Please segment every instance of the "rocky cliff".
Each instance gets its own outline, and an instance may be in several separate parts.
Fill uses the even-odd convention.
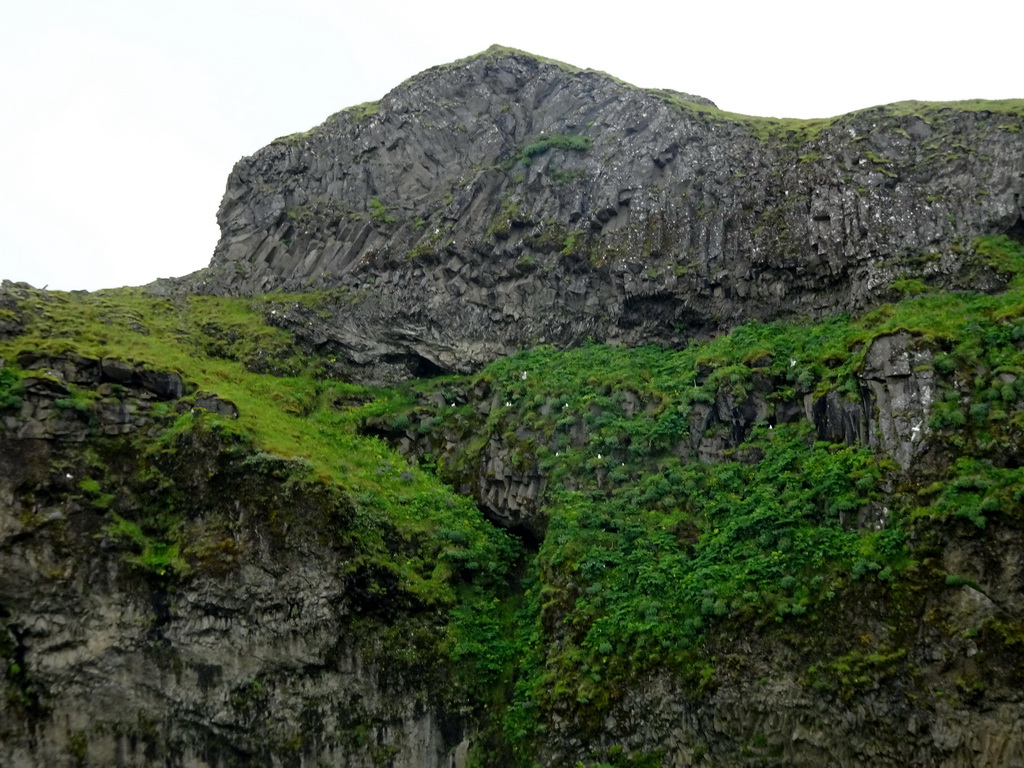
[[[398,589],[393,553],[383,565],[373,554],[375,547],[411,546],[408,533],[383,516],[371,523],[379,545],[359,540],[363,514],[382,514],[371,499],[357,502],[346,487],[317,476],[310,461],[289,450],[287,457],[254,447],[235,403],[199,389],[180,374],[114,358],[50,350],[38,338],[9,362],[0,359],[0,651],[3,662],[3,699],[0,703],[0,764],[7,766],[269,766],[307,761],[341,765],[451,765],[464,763],[463,723],[456,715],[460,694],[433,696],[449,674],[443,664],[428,667],[406,635],[401,655],[388,650],[387,627],[401,631],[403,610],[425,611],[426,596]],[[105,324],[117,318],[143,337],[168,336],[122,302],[99,299]],[[17,288],[3,294],[9,318],[32,319],[30,291]],[[431,492],[407,470],[394,501],[414,495],[428,518]],[[424,644],[435,643],[441,628],[432,614],[414,624]],[[40,310],[49,316],[66,302],[46,295]]]
[[[777,121],[724,114],[699,96],[637,89],[605,76],[500,48],[418,75],[375,104],[343,111],[309,133],[281,138],[234,169],[220,215],[224,234],[210,269],[142,289],[64,294],[3,282],[0,308],[0,766],[92,766],[581,766],[587,768],[726,766],[1024,766],[1024,264],[1020,103],[899,104],[823,121]]]
[[[544,342],[568,347],[587,339],[610,343],[678,345],[749,319],[816,317],[873,306],[901,277],[923,278],[941,287],[979,287],[993,278],[965,268],[965,252],[976,236],[1023,232],[1021,195],[1024,185],[1021,102],[891,105],[824,120],[769,120],[722,113],[700,96],[632,87],[605,74],[575,68],[495,46],[481,55],[421,73],[374,103],[343,110],[310,131],[281,138],[236,164],[217,218],[223,231],[209,270],[187,282],[195,290],[244,295],[332,288],[344,292],[327,319],[289,318],[312,329],[309,340],[353,361],[353,375],[386,375],[379,363],[389,360],[413,373],[436,369],[466,372],[518,348]]]

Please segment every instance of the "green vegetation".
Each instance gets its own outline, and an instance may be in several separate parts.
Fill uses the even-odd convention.
[[[0,411],[20,405],[21,401],[21,390],[20,379],[14,369],[3,365],[0,369]]]
[[[525,147],[520,154],[521,162],[525,165],[531,164],[533,159],[553,149],[585,153],[592,145],[593,141],[590,137],[573,135],[554,134],[552,135],[544,136],[537,141]]]
[[[375,198],[371,198],[368,202],[368,210],[371,216],[376,223],[385,225],[394,223],[396,219],[388,213],[390,209],[379,200]]]
[[[305,140],[311,137],[316,133],[317,128],[315,127],[308,130],[291,134],[274,139],[273,143],[279,143],[289,145],[299,145]]]
[[[744,115],[725,111],[715,107],[683,99],[673,92],[655,89],[649,89],[649,94],[687,114],[698,116],[710,122],[729,122],[750,130],[752,134],[765,141],[778,140],[794,144],[802,144],[812,141],[825,129],[831,126],[837,118],[796,119],[792,118],[767,118]],[[810,153],[805,156],[812,162]]]
[[[569,184],[585,176],[585,172],[581,170],[556,169],[549,174],[554,183],[560,186]]]
[[[666,675],[693,701],[758,662],[755,647],[778,642],[805,665],[793,673],[816,693],[850,700],[890,680],[918,680],[906,650],[930,601],[961,587],[984,588],[985,567],[948,574],[940,554],[947,541],[978,542],[995,530],[1015,537],[1024,521],[1024,249],[1009,237],[977,239],[965,268],[999,273],[1008,283],[1003,293],[941,293],[913,278],[892,285],[897,301],[857,317],[839,316],[820,323],[748,323],[705,343],[678,350],[584,345],[569,351],[540,346],[494,362],[475,374],[416,381],[385,390],[340,381],[335,359],[304,351],[267,319],[290,313],[323,313],[352,297],[339,293],[257,298],[153,297],[132,289],[76,295],[17,289],[17,312],[24,333],[0,343],[0,357],[12,362],[23,352],[60,357],[118,358],[144,369],[179,372],[188,389],[182,402],[147,404],[148,429],[125,436],[93,435],[76,463],[69,495],[98,522],[94,533],[123,559],[125,573],[166,587],[236,567],[243,554],[227,523],[237,502],[259,511],[272,538],[309,529],[333,554],[353,600],[352,621],[368,659],[413,685],[438,674],[446,707],[466,713],[485,736],[474,747],[477,764],[532,765],[537,742],[556,719],[572,721],[579,739],[596,737],[629,688],[652,675]],[[865,446],[825,441],[805,415],[826,397],[856,408],[867,391],[861,376],[873,340],[904,333],[934,391],[927,432],[944,452],[908,473]],[[487,458],[498,445],[507,471],[525,480],[542,477],[532,521],[521,530],[500,530],[467,498],[451,490],[490,481]],[[92,424],[101,407],[129,392],[76,385],[60,407],[62,417]],[[1004,651],[1021,643],[1011,616],[979,626],[976,642]],[[621,747],[594,746],[592,765],[658,765],[658,756],[626,754]],[[238,420],[189,408],[197,391],[214,392],[239,406]],[[0,406],[17,405],[24,370],[0,367]],[[946,687],[964,697],[987,695],[979,677],[956,672]],[[560,231],[552,235],[553,249],[572,254],[583,234]],[[387,441],[414,443],[414,461],[401,457]],[[885,618],[856,634],[868,615]]]
[[[901,296],[912,296],[919,295],[931,292],[933,290],[923,281],[916,278],[906,278],[895,281],[890,288]]]
[[[314,138],[323,127],[336,122],[343,118],[359,123],[365,122],[369,118],[378,113],[380,106],[380,101],[373,101],[351,106],[327,118],[322,125],[311,128],[307,130],[279,137],[273,140],[272,144],[283,144],[287,146],[301,146],[307,139]]]
[[[485,237],[497,237],[500,239],[505,239],[509,237],[512,227],[515,222],[520,220],[520,211],[517,199],[513,198],[508,198],[504,202],[500,211],[495,216],[485,234]]]
[[[982,237],[974,241],[975,250],[987,264],[1000,272],[1014,275],[1016,280],[1020,280],[1024,272],[1024,245],[1004,235]]]
[[[430,551],[394,562],[380,533],[366,534],[405,587],[428,602],[453,600],[453,574],[503,568],[504,557],[489,551],[503,546],[504,536],[486,524],[469,501],[454,496],[427,474],[408,464],[376,439],[357,435],[353,409],[337,407],[338,403],[360,403],[375,396],[373,391],[328,379],[330,360],[302,356],[285,332],[266,326],[262,313],[285,313],[300,305],[314,308],[328,296],[274,297],[258,301],[193,297],[178,301],[145,297],[139,290],[125,289],[84,294],[28,292],[22,304],[26,319],[25,334],[1,347],[12,358],[23,349],[54,356],[114,357],[157,369],[178,371],[193,390],[214,391],[238,405],[238,420],[203,414],[167,415],[161,439],[137,448],[159,467],[208,431],[204,424],[213,423],[222,451],[252,450],[246,469],[301,485],[329,482],[347,490],[368,520],[382,516],[404,538],[419,542]],[[132,510],[142,517],[123,522],[112,516],[107,530],[113,537],[136,545],[130,562],[158,570],[184,572],[180,558],[190,556],[183,543],[180,519],[189,499],[167,502],[175,485],[172,466],[159,479],[152,473],[145,482],[170,508]],[[87,415],[98,402],[90,389],[68,400],[68,406]],[[454,547],[436,532],[451,527],[466,531],[466,544]],[[93,482],[100,482],[103,468],[114,461],[100,463]],[[471,566],[454,564],[464,551]],[[12,378],[12,369],[4,368],[4,382]],[[90,482],[83,491],[98,491]],[[121,512],[116,502],[110,512]]]
[[[766,458],[754,466],[734,461],[711,465],[664,462],[662,472],[622,478],[611,489],[557,493],[553,499],[548,532],[539,556],[553,588],[544,613],[573,616],[572,629],[558,651],[549,651],[546,672],[534,678],[531,695],[550,704],[559,697],[604,708],[616,679],[633,676],[652,666],[667,666],[702,679],[705,673],[692,656],[695,648],[728,622],[771,619],[778,622],[816,610],[865,574],[897,570],[908,563],[902,530],[897,526],[871,534],[846,527],[849,514],[878,498],[882,464],[864,450],[811,443],[805,428],[788,425],[756,433],[742,448],[760,447]]]
[[[862,590],[900,606],[909,593],[952,583],[921,565],[909,541],[982,531],[992,519],[1015,526],[1024,518],[1024,470],[1005,465],[1022,459],[1016,441],[1024,416],[1024,381],[1021,377],[1024,293],[1014,281],[1001,295],[928,293],[919,280],[893,286],[907,298],[858,318],[840,317],[816,325],[748,323],[708,343],[673,352],[654,347],[630,350],[590,345],[567,351],[539,347],[493,363],[471,379],[443,379],[411,385],[409,397],[368,418],[420,433],[428,446],[434,434],[461,447],[432,461],[453,484],[463,484],[479,470],[482,449],[496,438],[507,446],[519,472],[542,472],[549,480],[542,510],[548,525],[537,554],[538,574],[526,576],[517,619],[496,605],[479,633],[504,639],[466,647],[461,657],[491,677],[506,669],[510,643],[527,654],[507,683],[514,696],[503,727],[507,739],[523,748],[537,732],[536,711],[575,712],[582,722],[599,722],[623,689],[652,669],[672,669],[698,696],[722,675],[713,655],[739,633],[804,633],[810,683],[849,697],[906,668],[905,650],[898,646],[864,653],[817,633]],[[771,423],[786,407],[833,392],[859,399],[858,376],[872,339],[902,332],[933,353],[935,382],[944,397],[934,404],[931,427],[950,448],[949,463],[900,486],[895,464],[860,447],[821,442],[806,422]],[[706,437],[724,445],[722,461],[699,463],[688,450],[693,426],[716,402],[749,403],[758,399],[768,404],[768,421],[757,423],[731,448],[727,424],[710,422]],[[1007,272],[1016,270],[1017,243],[1007,238],[987,238],[976,243],[976,260]],[[480,392],[505,406],[485,412],[427,404],[438,391],[450,403]],[[887,524],[879,530],[855,525],[861,511],[886,508]]]
[[[114,520],[105,530],[114,540],[123,539],[130,541],[136,551],[127,558],[128,562],[162,576],[170,572],[182,575],[188,574],[189,565],[181,555],[181,544],[152,538],[143,531],[138,524],[115,516]]]
[[[695,114],[711,122],[724,122],[741,126],[763,141],[776,141],[797,146],[812,142],[820,133],[838,122],[863,116],[886,118],[919,117],[927,122],[939,121],[946,112],[990,112],[1005,118],[1018,118],[1024,115],[1024,100],[933,102],[906,101],[861,110],[841,116],[805,119],[760,117],[729,112],[707,105],[683,99],[671,91],[649,89],[648,93],[688,114]],[[1002,130],[1021,130],[1016,123],[1000,123]],[[801,162],[812,162],[816,152],[801,154]],[[875,162],[888,162],[879,157]]]

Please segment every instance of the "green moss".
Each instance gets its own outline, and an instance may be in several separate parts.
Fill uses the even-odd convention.
[[[971,579],[955,574],[950,574],[946,576],[945,581],[946,586],[953,587],[969,586],[975,589],[979,589],[977,582]]]
[[[379,112],[380,106],[380,101],[372,101],[349,107],[339,113],[357,122],[362,122],[375,115]]]
[[[93,392],[76,387],[72,387],[70,397],[56,399],[54,403],[57,407],[66,410],[71,410],[85,414],[90,412],[98,398]]]
[[[926,294],[934,290],[921,280],[916,278],[904,278],[894,282],[890,287],[894,291],[903,296],[912,296]]]
[[[308,139],[316,138],[319,132],[326,126],[343,118],[358,123],[363,122],[379,112],[380,101],[372,101],[349,107],[327,118],[324,123],[307,130],[279,137],[273,140],[271,144],[282,144],[286,146],[303,146]]]
[[[500,239],[505,239],[510,236],[512,227],[520,218],[520,211],[518,198],[510,197],[503,202],[501,209],[492,220],[485,234],[485,237],[496,237]]]
[[[0,367],[0,411],[16,408],[21,404],[21,397],[23,390],[18,373],[11,367],[5,365]]]
[[[821,132],[832,125],[837,118],[805,119],[779,118],[762,118],[724,111],[716,107],[683,99],[671,92],[658,90],[648,90],[652,96],[674,107],[681,112],[714,123],[730,123],[746,129],[754,136],[764,141],[780,141],[787,144],[805,144],[815,139]]]
[[[163,538],[156,538],[144,532],[138,524],[115,516],[113,522],[106,527],[105,532],[112,540],[127,542],[133,551],[127,558],[129,563],[160,576],[171,574],[184,576],[191,568],[182,556],[180,542],[172,540],[168,541]],[[169,531],[165,533],[175,538],[180,537],[180,531]]]
[[[389,214],[389,207],[376,198],[371,198],[367,204],[367,209],[370,214],[372,219],[378,224],[386,225],[395,223],[396,219]]]
[[[302,132],[298,132],[274,139],[271,143],[278,143],[288,145],[300,145],[307,139],[315,135],[317,128],[312,128]]]
[[[812,667],[810,673],[814,687],[820,690],[833,690],[839,692],[845,698],[850,698],[859,690],[876,687],[880,681],[898,673],[905,664],[906,649],[884,649],[870,652],[858,649],[835,660],[821,667]]]
[[[557,169],[550,173],[551,180],[557,185],[562,186],[570,184],[585,176],[585,172],[581,170]]]
[[[88,734],[84,731],[78,730],[69,732],[68,737],[68,753],[77,761],[83,764],[86,759],[88,748]]]
[[[1014,275],[1015,282],[1024,272],[1024,244],[1012,239],[1005,235],[995,235],[976,239],[973,244],[975,251],[986,264],[1001,272]]]
[[[553,149],[583,153],[590,149],[593,143],[593,139],[585,136],[557,134],[542,137],[537,141],[524,147],[520,154],[521,162],[527,166],[537,157]]]
[[[649,90],[652,95],[686,113],[701,117],[712,122],[731,123],[749,130],[756,137],[765,141],[778,141],[786,144],[801,145],[814,141],[820,133],[840,121],[847,121],[861,115],[879,118],[900,118],[910,116],[922,117],[927,123],[949,112],[991,112],[1006,118],[1020,118],[1024,113],[1024,100],[1009,100],[997,101],[973,100],[954,102],[930,102],[908,101],[857,111],[844,116],[806,119],[756,117],[726,111],[706,105],[684,100],[668,91]],[[801,156],[810,159],[812,152]],[[1018,125],[1014,122],[1008,130]]]

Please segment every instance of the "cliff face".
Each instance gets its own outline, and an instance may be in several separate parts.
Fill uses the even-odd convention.
[[[208,270],[140,289],[64,294],[3,282],[0,304],[0,766],[163,766],[186,768],[333,765],[360,767],[611,766],[1024,766],[1024,291],[1022,103],[898,104],[823,121],[775,121],[724,114],[698,96],[633,88],[604,75],[499,49],[418,75],[376,103],[343,111],[309,133],[282,138],[235,167],[219,216],[224,235]]]
[[[778,121],[724,114],[697,96],[635,88],[609,77],[495,47],[480,56],[423,72],[373,104],[345,110],[308,132],[283,138],[236,164],[218,215],[222,235],[210,268],[187,282],[197,290],[240,294],[332,288],[344,290],[327,319],[299,318],[314,342],[352,360],[355,374],[388,376],[379,363],[389,360],[414,373],[435,367],[464,373],[519,347],[540,343],[570,346],[588,338],[607,343],[676,345],[749,319],[816,317],[873,306],[900,277],[923,278],[941,287],[992,285],[992,274],[964,274],[964,254],[976,236],[1021,232],[1024,161],[1020,148],[1021,112],[1017,103],[897,104],[825,120]]]
[[[690,406],[685,428],[677,426],[669,452],[682,463],[727,461],[750,437],[758,425],[801,424],[813,429],[816,438],[832,443],[865,446],[903,470],[945,462],[929,425],[938,391],[930,345],[904,332],[873,339],[848,393],[834,390],[792,393],[789,380],[762,369],[751,375],[746,385],[737,391],[711,386],[714,396]],[[401,429],[395,429],[390,415],[368,421],[365,429],[390,441],[403,454],[415,461],[432,456],[461,494],[473,496],[493,521],[541,540],[547,525],[549,478],[537,460],[539,452],[582,449],[600,440],[589,418],[571,418],[565,438],[534,426],[537,416],[550,416],[551,409],[506,410],[512,403],[509,396],[485,381],[472,388],[449,388],[448,397],[421,396],[419,420],[403,420]],[[619,409],[630,418],[661,409],[660,405],[627,388],[621,391]],[[844,521],[862,527],[885,527],[885,516],[865,508],[866,517]],[[609,446],[609,461],[623,464],[629,450],[617,442]],[[444,418],[450,400],[470,408],[455,421]],[[694,380],[694,386],[708,386],[714,370],[706,368]],[[579,488],[575,477],[559,478],[562,488]]]
[[[8,330],[0,373],[0,670],[0,763],[19,768],[164,764],[187,767],[261,765],[431,766],[564,765],[995,766],[1024,765],[1020,709],[1024,670],[1024,505],[1024,392],[1020,280],[1004,295],[922,296],[857,320],[809,326],[745,326],[710,343],[679,351],[588,346],[565,352],[542,348],[491,364],[476,375],[419,381],[397,390],[374,391],[331,380],[331,359],[285,357],[275,332],[245,302],[196,298],[171,302],[121,293],[69,296],[5,287]],[[267,349],[275,350],[275,374],[262,373]],[[141,361],[175,361],[175,371]]]
[[[4,702],[0,706],[0,763],[11,768],[43,766],[267,766],[320,760],[339,765],[452,765],[463,739],[461,722],[446,713],[426,685],[444,677],[443,669],[410,671],[381,661],[380,637],[373,629],[379,609],[365,574],[352,564],[359,550],[349,540],[356,507],[341,489],[302,479],[302,463],[259,452],[201,423],[204,413],[238,417],[234,405],[207,394],[186,398],[179,374],[140,370],[115,359],[21,357],[28,371],[19,407],[7,411],[0,437],[0,549],[0,655],[5,660]],[[102,406],[75,408],[67,402],[73,396],[100,395]],[[176,436],[171,428],[176,417],[196,424]]]

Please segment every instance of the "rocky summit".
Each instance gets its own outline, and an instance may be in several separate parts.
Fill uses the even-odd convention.
[[[193,290],[230,295],[334,289],[343,293],[327,322],[291,315],[288,320],[307,325],[310,342],[350,359],[355,377],[386,377],[383,361],[401,366],[391,376],[434,370],[465,373],[520,347],[541,344],[569,347],[585,340],[628,345],[655,343],[677,346],[751,319],[819,318],[876,305],[899,278],[920,278],[942,288],[980,287],[994,278],[969,267],[966,248],[976,236],[1023,232],[1021,200],[1024,184],[1020,103],[895,104],[824,120],[772,120],[727,114],[699,96],[631,86],[603,73],[582,70],[495,46],[479,56],[425,71],[374,103],[343,110],[310,131],[281,138],[235,165],[218,216],[222,233],[210,269],[185,282]]]
[[[102,766],[193,768],[348,766],[358,768],[859,766],[1024,767],[1024,101],[892,104],[823,120],[781,120],[724,113],[702,96],[633,87],[610,76],[498,47],[417,75],[374,103],[344,109],[310,131],[280,138],[234,167],[218,216],[222,235],[208,269],[140,288],[64,293],[3,281],[0,294],[0,766],[15,768]]]

